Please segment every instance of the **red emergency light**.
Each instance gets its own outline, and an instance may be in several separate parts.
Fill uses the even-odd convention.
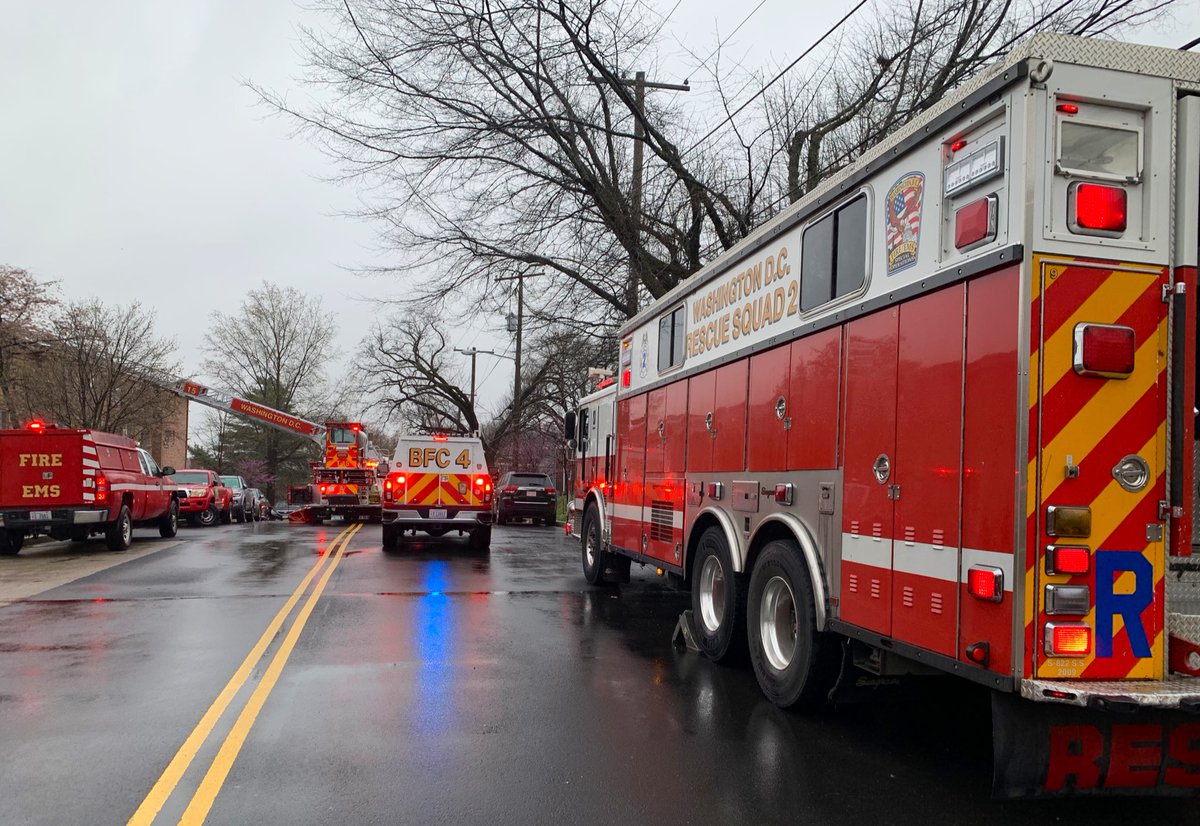
[[[1044,638],[1045,652],[1047,656],[1058,657],[1072,657],[1088,655],[1091,648],[1091,628],[1085,624],[1073,623],[1052,623],[1046,623]]]
[[[1087,377],[1114,378],[1125,378],[1132,374],[1135,364],[1136,342],[1134,330],[1128,326],[1087,323],[1079,323],[1074,330],[1074,370],[1079,375]]]
[[[956,209],[954,217],[954,244],[958,250],[968,250],[989,242],[996,238],[997,228],[997,209],[998,199],[993,193]]]
[[[1055,108],[1058,112],[1070,115],[1076,115],[1079,111],[1079,105],[1072,103],[1058,103]]]
[[[968,590],[971,595],[982,600],[996,602],[1001,602],[1004,596],[1003,573],[1001,569],[991,566],[975,565],[968,570]]]
[[[37,432],[41,432],[45,430],[46,426],[45,422],[39,419],[33,419],[25,424],[26,429]]]
[[[950,150],[952,153],[956,153],[962,149],[967,145],[967,141],[964,139],[959,139],[950,144]]]
[[[1077,234],[1089,234],[1116,237],[1124,233],[1127,226],[1127,193],[1122,187],[1078,182],[1071,185],[1068,201],[1068,223],[1071,231]]]
[[[445,442],[448,440],[448,436],[446,434],[442,434],[438,433],[440,434],[436,434],[432,437],[435,442]]]
[[[621,387],[629,387],[631,383],[631,378],[632,374],[630,369],[625,369],[622,373],[622,378]]]
[[[1090,568],[1090,549],[1085,546],[1067,546],[1051,545],[1047,547],[1045,560],[1046,573],[1052,575],[1058,574],[1077,575],[1087,574]]]

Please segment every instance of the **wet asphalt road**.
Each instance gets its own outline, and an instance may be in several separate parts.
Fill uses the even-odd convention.
[[[420,540],[398,555],[381,552],[379,526],[362,526],[339,555],[333,543],[343,526],[302,527],[275,523],[184,530],[179,544],[0,609],[0,823],[123,823],[132,816],[258,640],[316,564],[324,565],[168,794],[156,822],[176,822],[233,741],[245,736],[207,814],[210,823],[964,823],[1200,823],[1195,802],[1154,800],[991,802],[987,694],[957,680],[811,718],[779,711],[761,699],[749,668],[718,666],[670,647],[670,633],[688,598],[645,570],[621,588],[590,590],[581,579],[576,544],[556,530],[523,526],[496,528],[490,554],[472,553],[461,539]],[[328,579],[280,671],[270,674],[289,628],[326,572]],[[253,724],[234,723],[259,694],[266,697]]]

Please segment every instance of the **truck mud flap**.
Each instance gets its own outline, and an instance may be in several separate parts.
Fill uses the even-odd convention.
[[[1128,713],[1098,710],[1055,703],[1036,703],[996,691],[992,697],[993,735],[993,798],[1002,799],[1094,796],[1200,796],[1200,716],[1182,711],[1140,708]]]

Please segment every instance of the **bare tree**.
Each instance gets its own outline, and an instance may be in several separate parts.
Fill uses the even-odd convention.
[[[1022,38],[1034,32],[1049,31],[1089,37],[1109,36],[1161,17],[1172,0],[907,0],[902,5],[890,4],[888,13],[875,15],[855,29],[815,70],[795,76],[767,94],[766,114],[786,152],[787,199],[794,202],[872,146],[940,100],[943,96],[1009,50]]]
[[[30,369],[30,357],[46,344],[50,334],[46,329],[50,314],[58,306],[56,282],[42,282],[35,279],[25,269],[0,264],[0,427],[16,425],[28,411],[23,403],[36,372]]]
[[[154,335],[153,314],[136,302],[126,307],[109,307],[94,298],[64,303],[48,323],[49,339],[32,359],[39,380],[30,387],[25,399],[32,409],[65,426],[83,427],[131,435],[144,441],[163,432],[177,403],[173,395],[146,382],[146,374],[175,374],[174,340]],[[184,438],[186,434],[168,433],[166,439]]]
[[[331,415],[340,400],[326,380],[326,367],[336,356],[333,342],[337,327],[332,315],[322,307],[319,299],[292,288],[265,283],[249,292],[236,314],[214,313],[212,328],[206,339],[207,358],[202,367],[218,386],[270,407],[320,421]],[[264,477],[292,485],[308,480],[307,463],[314,453],[311,441],[233,417],[218,431],[222,471],[230,471],[244,461],[260,459],[266,463]],[[276,492],[272,485],[267,490],[273,496]]]

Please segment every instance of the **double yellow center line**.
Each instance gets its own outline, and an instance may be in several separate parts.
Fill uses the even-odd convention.
[[[236,671],[189,735],[129,821],[130,825],[151,824],[176,787],[216,725],[263,656],[294,607],[316,577],[320,577],[289,629],[263,676],[239,715],[182,816],[180,823],[199,824],[205,820],[248,734],[288,659],[316,604],[351,540],[363,525],[355,524],[344,529],[308,573],[275,616]]]

